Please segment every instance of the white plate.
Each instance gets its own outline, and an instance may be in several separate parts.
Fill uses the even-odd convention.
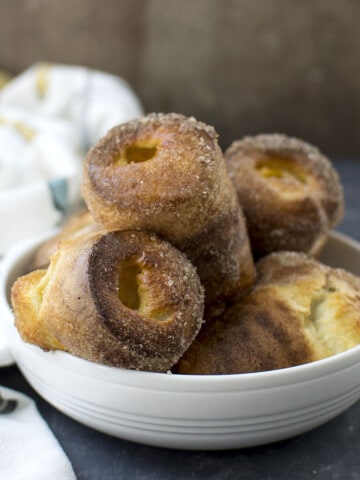
[[[0,306],[5,325],[12,354],[24,375],[37,392],[59,410],[82,423],[103,432],[122,438],[156,446],[189,449],[223,449],[255,446],[287,438],[309,430],[335,417],[356,402],[360,396],[360,346],[330,358],[309,364],[281,370],[249,374],[201,376],[172,375],[124,370],[91,363],[62,352],[44,352],[40,349],[22,342],[12,324],[13,316],[6,299],[10,286],[20,273],[40,240],[36,240],[18,246],[8,254],[4,261],[0,283]],[[360,245],[342,235],[333,233],[324,252],[323,260],[334,266],[342,266],[360,275]]]

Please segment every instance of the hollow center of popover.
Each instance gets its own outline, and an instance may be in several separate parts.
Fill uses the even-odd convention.
[[[124,166],[128,165],[132,163],[141,163],[150,160],[156,156],[157,152],[157,144],[153,143],[141,143],[137,144],[133,144],[129,146],[124,150],[120,153],[119,157],[115,158],[114,163],[117,166]]]
[[[149,320],[162,322],[168,320],[173,316],[174,310],[172,306],[164,304],[160,298],[162,294],[152,285],[151,276],[147,270],[135,258],[123,262],[120,268],[118,276],[118,297],[121,303],[126,307],[136,312]]]
[[[138,310],[140,306],[139,283],[138,277],[141,272],[141,268],[137,264],[132,262],[123,264],[119,273],[119,288],[118,292],[119,300],[128,308],[134,310]]]
[[[290,180],[293,182],[296,181],[296,183],[305,184],[307,183],[307,178],[305,173],[298,165],[294,164],[291,160],[283,158],[271,158],[258,161],[256,165],[256,170],[265,178],[278,179],[283,181]]]

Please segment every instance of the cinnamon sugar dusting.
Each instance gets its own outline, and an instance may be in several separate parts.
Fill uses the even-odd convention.
[[[194,118],[173,113],[167,114],[154,113],[119,126],[111,130],[87,156],[84,166],[83,195],[95,219],[99,224],[108,229],[131,228],[153,231],[165,237],[188,256],[197,268],[205,290],[205,297],[207,305],[241,295],[254,282],[255,270],[251,268],[252,258],[241,208],[237,202],[235,190],[227,174],[223,156],[217,141],[218,136],[213,127],[198,121]],[[146,161],[122,164],[120,168],[114,168],[118,158],[122,158],[127,149],[137,146],[156,145],[156,152]],[[240,268],[243,263],[250,267],[245,271]]]
[[[60,348],[88,360],[124,368],[163,372],[223,374],[268,370],[306,363],[352,347],[350,336],[360,343],[359,306],[360,280],[343,271],[331,269],[311,258],[319,254],[331,228],[339,222],[343,212],[343,195],[339,178],[328,159],[315,147],[301,140],[280,134],[265,134],[234,141],[223,156],[215,129],[193,118],[174,113],[152,113],[141,118],[116,126],[89,151],[84,161],[82,191],[88,210],[73,218],[54,239],[40,249],[33,265],[47,264],[49,252],[55,252],[48,270],[38,270],[19,278],[13,287],[13,302],[17,326],[23,339],[48,350]],[[253,255],[263,258],[254,266]]]
[[[342,217],[344,205],[342,188],[339,178],[330,161],[315,147],[301,140],[280,134],[263,134],[236,141],[225,152],[227,167],[246,217],[251,241],[255,256],[259,257],[275,250],[289,250],[304,251],[312,255],[318,255],[325,240],[328,231],[339,222]]]

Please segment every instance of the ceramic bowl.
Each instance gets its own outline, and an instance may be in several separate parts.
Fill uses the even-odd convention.
[[[8,303],[9,290],[16,277],[22,273],[27,262],[35,249],[44,238],[38,239],[18,245],[8,253],[1,266],[0,291],[1,316],[6,330],[8,346],[14,359],[25,377],[39,394],[61,412],[90,427],[117,437],[155,446],[186,449],[224,449],[255,446],[291,437],[319,426],[338,415],[357,401],[360,396],[360,346],[327,359],[300,366],[280,370],[248,374],[197,376],[174,375],[124,370],[88,362],[63,352],[44,352],[39,348],[23,343],[13,325],[13,315]],[[340,234],[332,233],[321,260],[333,266],[341,266],[360,276],[360,244]]]

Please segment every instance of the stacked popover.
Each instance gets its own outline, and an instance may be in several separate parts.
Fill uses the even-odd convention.
[[[194,267],[184,255],[167,242],[147,232],[125,230],[121,231],[99,231],[61,242],[47,270],[36,270],[18,279],[12,288],[12,298],[15,314],[15,324],[25,340],[38,345],[47,350],[64,350],[92,361],[127,368],[160,371],[166,371],[179,359],[200,329],[203,312],[203,290]]]
[[[124,368],[190,374],[225,374],[277,369],[309,362],[340,352],[360,343],[360,280],[352,274],[323,265],[313,258],[319,254],[329,231],[342,218],[343,198],[340,181],[330,162],[315,147],[283,135],[261,135],[236,142],[222,155],[214,128],[180,114],[151,114],[113,128],[88,154],[84,161],[82,191],[88,210],[79,213],[67,222],[57,236],[40,247],[31,264],[32,271],[15,282],[12,291],[15,324],[24,340],[47,350],[63,350],[88,360]],[[253,256],[260,259],[254,266]]]
[[[263,134],[236,141],[226,150],[225,156],[229,174],[235,185],[239,201],[244,211],[254,256],[258,258],[272,252],[285,250],[306,252],[313,256],[318,256],[326,240],[329,229],[338,224],[343,214],[343,194],[338,175],[327,158],[315,147],[301,140],[278,134]]]
[[[217,305],[220,309],[229,298],[238,298],[253,285],[255,273],[243,214],[238,202],[235,190],[227,173],[223,156],[217,140],[217,135],[213,127],[178,114],[151,114],[143,118],[115,127],[88,154],[84,162],[82,194],[96,222],[108,229],[121,229],[128,228],[152,231],[161,235],[186,254],[195,266],[205,290],[205,305],[213,310]]]
[[[266,256],[257,263],[258,281],[252,292],[228,309],[222,317],[205,324],[197,337],[174,369],[176,373],[197,374],[214,374],[254,372],[284,368],[319,360],[354,347],[360,343],[360,279],[343,270],[327,267],[304,253],[294,252],[276,252]]]

